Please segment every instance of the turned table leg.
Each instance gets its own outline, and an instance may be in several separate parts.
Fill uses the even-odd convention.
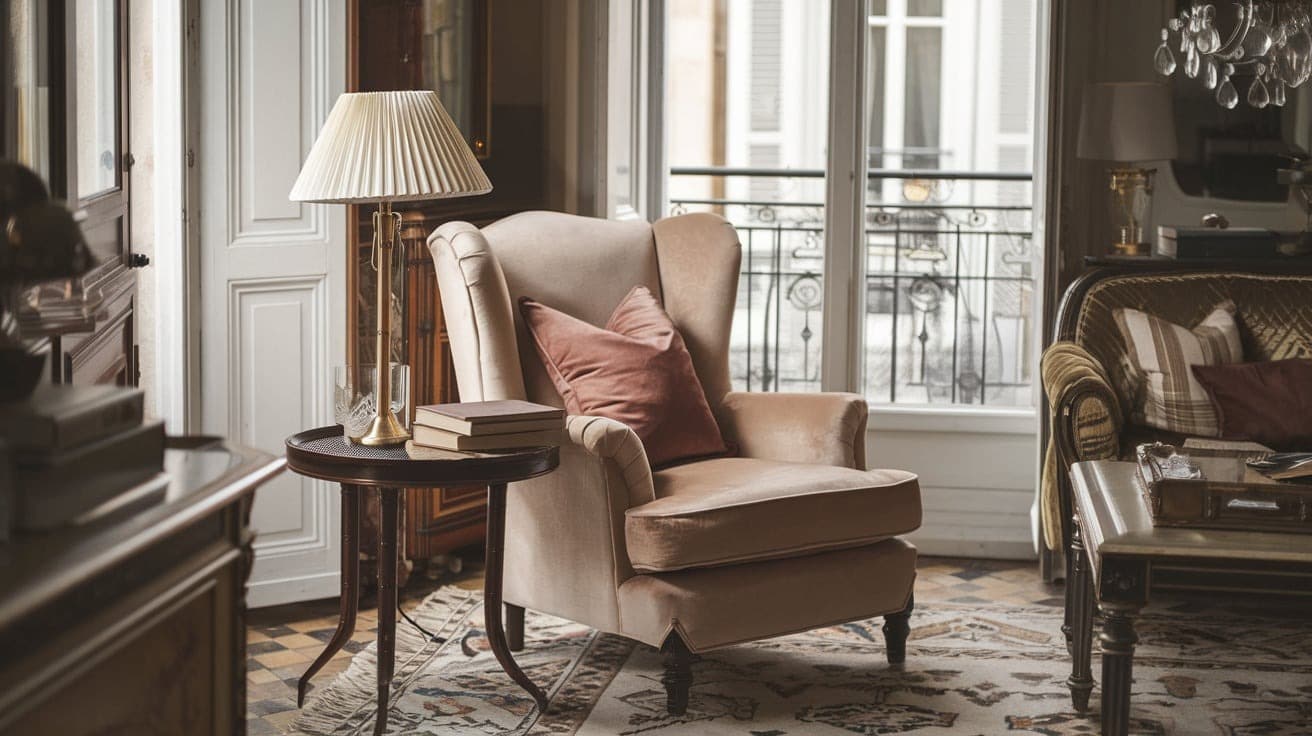
[[[1138,607],[1127,605],[1103,603],[1104,628],[1100,638],[1102,658],[1102,731],[1104,736],[1128,736],[1131,693],[1132,687],[1132,664],[1137,638],[1133,623]]]
[[[1092,626],[1093,620],[1093,595],[1088,558],[1082,542],[1081,533],[1077,524],[1073,529],[1069,555],[1071,561],[1070,576],[1066,582],[1067,592],[1066,602],[1068,619],[1071,623],[1071,642],[1072,670],[1067,682],[1074,707],[1078,712],[1086,712],[1094,684],[1091,669]]]
[[[506,495],[506,483],[488,485],[486,557],[484,599],[485,628],[490,647],[505,672],[536,700],[540,713],[546,711],[548,703],[545,693],[531,681],[513,659],[502,620],[503,599],[502,594],[505,529]]]
[[[324,650],[307,669],[298,682],[298,707],[302,707],[312,677],[343,647],[355,630],[359,591],[360,505],[360,486],[341,484],[341,562],[340,585],[341,596],[337,628]]]
[[[398,584],[397,580],[400,488],[381,488],[380,493],[380,531],[377,550],[378,574],[377,609],[378,618],[377,695],[377,713],[374,734],[380,736],[386,730],[390,698],[390,687],[393,674],[396,642],[396,617],[398,605]]]

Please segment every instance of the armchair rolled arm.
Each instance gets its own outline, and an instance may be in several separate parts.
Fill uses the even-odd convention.
[[[1102,365],[1084,347],[1072,342],[1056,342],[1045,351],[1041,361],[1041,376],[1051,412],[1051,431],[1045,456],[1042,480],[1042,516],[1045,541],[1050,549],[1064,549],[1069,540],[1071,507],[1068,473],[1070,465],[1079,461],[1116,458],[1119,454],[1119,437],[1124,419],[1120,401]]]
[[[1043,384],[1052,412],[1053,438],[1060,456],[1072,462],[1113,457],[1118,453],[1117,439],[1124,420],[1120,401],[1103,367],[1085,348],[1073,342],[1058,342],[1046,349],[1040,363]]]
[[[599,459],[623,480],[627,491],[627,508],[649,502],[655,498],[652,474],[642,442],[630,427],[613,419],[592,416],[572,415],[566,418],[566,433],[570,442]]]
[[[865,433],[868,415],[867,403],[861,395],[847,393],[765,393],[729,392],[716,410],[716,417],[725,439],[736,444],[740,456],[784,461],[830,465],[865,469]]]

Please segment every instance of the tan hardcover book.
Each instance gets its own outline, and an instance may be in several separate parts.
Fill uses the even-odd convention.
[[[468,422],[435,414],[420,415],[416,414],[415,424],[471,436],[483,436],[547,430],[560,430],[564,428],[564,417],[537,420],[515,421],[472,424]]]
[[[564,432],[558,430],[547,430],[483,436],[471,436],[417,424],[413,428],[413,441],[416,445],[449,450],[468,451],[510,449],[559,445]]]
[[[488,432],[477,432],[473,429],[479,425],[506,425],[523,422],[551,420],[563,423],[564,409],[518,400],[499,400],[497,401],[453,403],[420,406],[416,408],[416,424],[468,435],[483,434]]]

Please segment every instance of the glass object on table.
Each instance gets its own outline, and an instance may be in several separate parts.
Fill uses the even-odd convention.
[[[334,373],[333,416],[335,422],[343,426],[343,435],[351,442],[356,443],[368,430],[376,413],[377,399],[377,372],[375,364],[363,364],[353,381],[347,366],[335,366]],[[402,426],[409,429],[411,410],[410,369],[407,364],[392,363],[391,368],[391,409]]]
[[[74,104],[75,128],[78,132],[76,152],[76,199],[85,200],[119,186],[119,150],[118,57],[119,19],[117,0],[77,0],[73,17],[76,71],[74,75],[75,93]]]

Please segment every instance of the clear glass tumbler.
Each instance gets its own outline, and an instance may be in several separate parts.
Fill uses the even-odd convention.
[[[374,364],[360,365],[359,375],[352,379],[346,366],[335,366],[334,371],[334,389],[333,402],[334,420],[343,426],[344,435],[351,443],[357,443],[368,429],[376,413],[377,401],[377,370]],[[409,365],[393,363],[391,367],[391,410],[403,427],[410,428],[410,406],[411,398]]]

